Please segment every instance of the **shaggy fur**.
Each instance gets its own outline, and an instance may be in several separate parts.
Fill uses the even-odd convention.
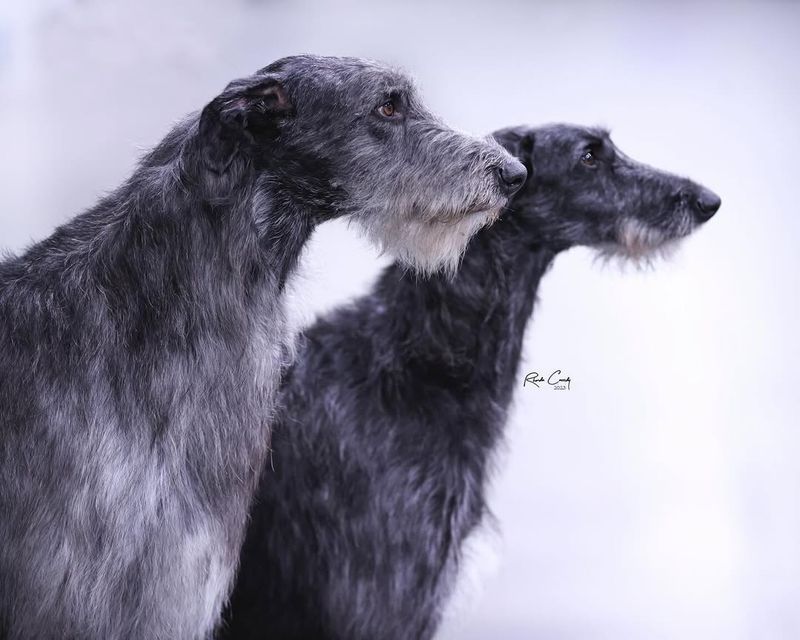
[[[458,564],[463,541],[484,517],[488,461],[501,439],[513,391],[520,383],[517,375],[524,332],[540,280],[557,253],[577,244],[614,248],[635,257],[664,241],[685,236],[719,207],[718,197],[694,183],[638,164],[620,154],[603,131],[561,125],[536,129],[516,128],[497,133],[500,140],[535,171],[500,221],[474,238],[456,276],[417,281],[398,264],[388,268],[368,295],[320,320],[303,336],[297,360],[283,383],[274,437],[273,464],[263,474],[243,552],[240,573],[220,636],[227,639],[422,640],[433,637]]]
[[[371,62],[305,56],[285,59],[230,85],[202,111],[177,126],[118,190],[19,257],[0,262],[0,638],[11,640],[59,638],[173,640],[209,637],[228,592],[244,534],[246,514],[269,443],[268,423],[287,341],[282,303],[284,284],[316,222],[349,214],[405,261],[426,270],[457,260],[471,232],[495,216],[514,188],[505,174],[525,169],[495,142],[480,141],[449,130],[424,110],[404,75]],[[417,244],[423,229],[432,229],[432,242]],[[395,101],[391,118],[379,111],[386,101]]]

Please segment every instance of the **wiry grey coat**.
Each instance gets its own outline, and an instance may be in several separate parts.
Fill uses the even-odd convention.
[[[213,630],[233,576],[243,536],[247,508],[268,448],[271,408],[286,345],[283,299],[284,284],[316,222],[353,213],[374,235],[416,265],[429,269],[457,259],[471,232],[492,218],[506,201],[497,168],[515,162],[496,143],[472,139],[447,129],[423,109],[404,75],[371,62],[304,56],[286,59],[231,85],[202,111],[177,126],[118,190],[23,254],[0,262],[0,639],[176,640],[207,637]],[[436,225],[440,218],[449,223],[439,242],[417,250],[414,225]],[[387,117],[375,110],[393,99],[404,118]],[[417,147],[416,162],[408,162],[408,144]],[[445,156],[447,166],[427,166]],[[398,178],[409,194],[397,193]]]

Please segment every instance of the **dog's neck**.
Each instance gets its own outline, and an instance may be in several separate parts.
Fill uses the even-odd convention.
[[[303,248],[317,225],[321,221],[315,210],[306,203],[294,200],[278,186],[272,186],[262,190],[256,200],[259,206],[270,208],[265,211],[255,211],[255,215],[259,247],[268,271],[274,275],[280,293],[284,289],[287,279],[296,267]]]
[[[467,442],[471,433],[479,439],[481,452],[494,446],[501,434],[505,419],[505,412],[518,385],[517,377],[525,329],[532,312],[539,283],[557,252],[528,241],[529,236],[511,219],[501,218],[494,228],[482,231],[469,245],[460,268],[454,276],[438,275],[426,280],[418,280],[395,265],[385,273],[378,285],[376,295],[385,301],[387,309],[382,321],[393,328],[392,343],[398,346],[396,357],[414,375],[431,378],[431,385],[456,390],[464,405],[483,412],[479,419],[461,421],[457,438]]]
[[[120,333],[119,340],[142,347],[168,344],[178,348],[193,349],[192,343],[210,332],[222,337],[235,335],[257,315],[263,314],[265,301],[272,300],[267,311],[271,313],[290,273],[295,267],[303,246],[314,229],[314,217],[277,193],[252,185],[251,190],[217,198],[191,198],[192,191],[167,185],[187,179],[166,165],[144,165],[120,188],[86,212],[59,228],[50,238],[30,248],[24,258],[8,261],[3,270],[44,282],[64,280],[64,300],[90,323],[95,314],[109,315]],[[256,224],[253,214],[264,214]]]

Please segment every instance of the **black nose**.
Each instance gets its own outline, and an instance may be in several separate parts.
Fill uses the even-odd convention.
[[[708,220],[717,212],[721,205],[721,198],[713,192],[704,188],[700,190],[695,202],[698,218],[703,222]]]
[[[516,193],[523,185],[527,177],[527,169],[522,163],[515,159],[510,159],[498,168],[499,182],[503,193],[509,197]]]

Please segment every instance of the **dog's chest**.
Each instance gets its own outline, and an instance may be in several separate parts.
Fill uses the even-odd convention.
[[[154,564],[162,575],[151,583],[166,586],[162,593],[152,593],[155,600],[171,601],[174,618],[167,626],[179,630],[174,637],[203,638],[215,622],[230,588],[245,528],[248,506],[268,450],[270,422],[281,367],[286,357],[286,334],[282,308],[278,305],[267,317],[256,319],[237,351],[226,348],[209,350],[195,375],[177,376],[186,385],[176,390],[196,400],[176,409],[160,448],[161,464],[142,477],[153,479],[140,485],[148,503],[162,513],[153,532],[159,540],[150,551],[164,556]]]

